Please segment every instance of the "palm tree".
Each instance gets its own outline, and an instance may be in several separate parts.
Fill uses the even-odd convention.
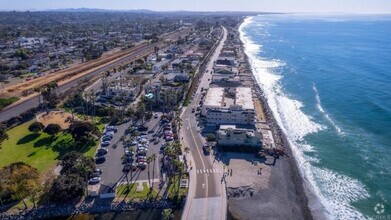
[[[155,160],[156,160],[157,157],[156,154],[151,154],[153,155],[148,156],[146,160],[146,161],[148,165],[148,178],[150,189],[151,191],[152,189],[150,177],[150,163]]]
[[[162,214],[162,218],[165,220],[168,220],[174,217],[173,212],[172,214],[172,209],[164,209],[161,214]]]
[[[150,176],[150,164],[153,160],[152,154],[150,157],[149,155],[146,159],[146,161],[148,165],[148,180],[150,188],[150,190],[152,190]]]
[[[144,116],[146,109],[143,97],[142,99],[138,104],[137,109],[136,107],[137,112],[138,113],[136,113],[138,117],[142,119],[142,126],[144,123]]]
[[[178,115],[176,115],[176,121],[178,128],[178,133],[180,130],[182,125],[183,125],[181,117]]]

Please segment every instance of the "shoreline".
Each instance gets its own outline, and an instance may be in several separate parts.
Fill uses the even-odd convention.
[[[266,218],[292,218],[292,216],[296,219],[314,219],[314,215],[318,219],[327,219],[323,213],[313,213],[309,205],[309,197],[316,198],[305,185],[305,180],[300,171],[296,160],[293,156],[292,149],[287,137],[278,124],[275,118],[262,89],[255,78],[253,69],[245,50],[245,46],[243,41],[239,34],[241,48],[245,59],[246,67],[252,80],[252,87],[256,96],[259,100],[263,108],[266,122],[271,130],[276,146],[284,149],[288,156],[280,157],[274,167],[270,177],[270,183],[268,189],[260,190],[253,198],[229,199],[229,210],[231,215],[235,218],[240,215],[240,219],[253,218],[262,215]],[[272,213],[273,211],[291,209],[280,213]],[[240,27],[246,21],[243,19],[238,28],[238,33],[240,33]],[[249,203],[260,203],[256,208]],[[278,208],[269,206],[281,206]],[[266,213],[262,213],[262,209],[264,209]],[[267,204],[271,202],[273,204]],[[285,193],[280,192],[280,190]]]

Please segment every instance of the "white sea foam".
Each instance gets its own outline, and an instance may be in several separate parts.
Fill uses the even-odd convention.
[[[363,185],[358,181],[331,171],[313,166],[312,164],[321,162],[318,158],[305,156],[303,152],[315,152],[314,148],[303,141],[306,135],[317,132],[325,128],[325,127],[313,121],[311,117],[305,114],[301,109],[304,105],[300,101],[290,98],[284,91],[279,82],[282,76],[275,72],[273,70],[286,64],[279,60],[267,60],[259,57],[258,54],[262,48],[262,46],[255,44],[243,30],[247,26],[253,22],[253,18],[246,18],[239,29],[241,39],[245,46],[245,52],[249,59],[254,76],[261,87],[268,100],[268,103],[278,124],[287,136],[292,148],[292,153],[298,164],[300,171],[304,178],[304,182],[317,198],[326,209],[326,215],[333,219],[339,219],[364,218],[361,214],[350,205],[351,202],[366,198],[368,194]],[[312,209],[317,212],[320,211],[318,205],[313,205]],[[256,28],[264,28],[266,24],[262,23],[260,26],[258,23]],[[321,110],[326,114],[321,105],[319,96],[318,102]]]
[[[316,179],[322,187],[323,190],[321,190],[323,196],[327,201],[326,205],[329,210],[331,210],[334,219],[365,219],[365,217],[353,207],[349,204],[368,197],[369,197],[369,194],[365,188],[365,186],[357,180],[353,179],[349,177],[326,169],[321,169],[313,166],[313,172]]]
[[[325,111],[322,106],[319,94],[317,89],[314,83],[313,85],[313,89],[315,93],[316,101],[317,102],[316,105],[319,111],[323,114],[326,119],[334,128],[338,133],[339,135],[343,135],[344,134],[340,127],[337,125],[336,124],[331,118]]]

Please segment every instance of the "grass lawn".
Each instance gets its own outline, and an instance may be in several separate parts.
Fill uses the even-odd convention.
[[[55,166],[62,156],[68,152],[74,150],[84,153],[89,156],[94,156],[97,144],[89,146],[77,148],[73,147],[73,140],[70,134],[64,133],[59,133],[56,137],[52,138],[48,135],[42,132],[42,133],[35,134],[28,131],[28,126],[36,120],[32,120],[30,121],[11,129],[7,132],[10,139],[4,141],[1,146],[0,153],[0,167],[3,167],[12,163],[22,161],[38,169],[40,173],[42,173]]]
[[[20,99],[16,97],[13,97],[9,98],[0,98],[0,110],[1,110],[7,106],[19,100]]]
[[[127,184],[123,184],[118,187],[116,193],[119,198],[121,198],[126,197],[130,199],[135,198],[140,198],[144,199],[148,197],[155,197],[157,196],[157,192],[154,190],[150,193],[148,186],[149,185],[145,182],[141,185],[143,185],[143,189],[141,192],[137,192],[137,188],[138,184],[137,183]]]

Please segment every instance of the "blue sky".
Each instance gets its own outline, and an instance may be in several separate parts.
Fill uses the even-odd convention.
[[[48,9],[71,8],[79,8],[83,7],[92,8],[117,9],[148,9],[162,11],[184,10],[195,11],[258,11],[281,12],[336,12],[359,13],[391,13],[391,0],[0,0],[0,10],[29,10],[36,9],[43,10]]]

